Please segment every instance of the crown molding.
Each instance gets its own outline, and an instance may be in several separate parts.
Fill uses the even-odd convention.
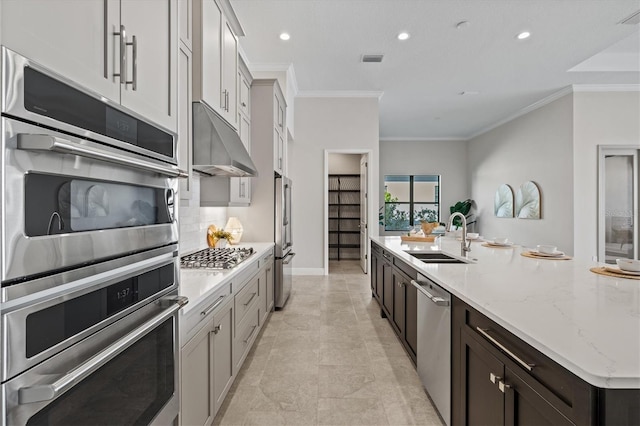
[[[470,135],[467,139],[468,140],[475,138],[504,124],[524,115],[529,113],[573,92],[572,86],[566,86],[558,91],[517,111],[501,120],[489,125]]]
[[[573,92],[631,92],[640,91],[640,84],[576,84],[572,86]]]
[[[449,141],[466,141],[469,139],[465,137],[380,137],[378,141],[385,142],[426,142]]]
[[[299,91],[297,97],[306,98],[374,98],[381,99],[384,93],[383,91],[351,91],[345,90],[343,91]]]
[[[293,64],[289,63],[256,63],[252,62],[250,65],[250,69],[259,72],[287,72],[289,67]]]

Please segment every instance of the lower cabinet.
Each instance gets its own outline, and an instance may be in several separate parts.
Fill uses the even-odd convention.
[[[216,292],[207,302],[201,304],[206,308],[193,310],[184,320],[189,329],[180,331],[188,341],[181,347],[181,412],[180,416],[182,425],[211,425],[261,329],[274,305],[273,292],[273,253],[269,252],[245,275],[248,279],[239,278],[239,285],[228,284]]]
[[[373,242],[372,246],[371,283],[372,293],[380,305],[382,314],[388,318],[392,326],[414,363],[416,362],[417,336],[417,289],[411,285],[411,280],[416,278],[417,272],[407,265],[395,258],[388,252],[382,249]]]
[[[217,311],[213,317],[212,341],[213,347],[213,397],[215,409],[214,413],[218,411],[232,384],[235,376],[233,357],[233,320],[234,312],[232,300],[230,301]]]
[[[452,424],[531,425],[553,425],[596,424],[596,394],[594,388],[458,299],[453,297],[452,340]]]
[[[211,315],[205,319],[206,325],[184,345],[181,351],[181,381],[180,385],[181,399],[181,424],[186,425],[208,425],[212,423],[215,415],[215,406],[213,392],[213,385],[214,381],[213,374],[214,370],[213,363],[213,316]]]

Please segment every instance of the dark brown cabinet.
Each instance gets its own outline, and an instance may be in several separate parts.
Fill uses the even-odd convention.
[[[389,319],[391,326],[398,336],[414,363],[416,362],[417,335],[417,289],[411,285],[411,280],[416,278],[417,272],[410,267],[391,255],[391,253],[372,243],[371,273],[371,286],[373,295],[381,306],[381,314]]]
[[[453,297],[452,362],[452,424],[505,425],[553,425],[594,424],[595,417],[594,402],[595,395],[594,388],[458,299]]]

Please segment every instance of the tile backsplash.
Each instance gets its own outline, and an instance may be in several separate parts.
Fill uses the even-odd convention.
[[[192,190],[191,191],[191,198],[187,200],[180,200],[179,215],[179,228],[180,233],[179,246],[179,251],[180,255],[206,247],[206,229],[212,224],[223,228],[227,220],[227,207],[200,207],[200,180],[198,174],[194,173],[191,179]]]

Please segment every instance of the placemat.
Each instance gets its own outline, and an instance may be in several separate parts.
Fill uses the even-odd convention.
[[[514,245],[507,245],[503,246],[499,245],[491,245],[485,242],[481,244],[482,246],[490,248],[503,249],[510,249],[514,247]]]
[[[590,271],[597,274],[619,278],[632,279],[636,280],[640,280],[640,276],[630,275],[621,273],[617,273],[606,270],[605,267],[591,267]]]
[[[573,258],[572,257],[564,255],[564,256],[553,257],[536,255],[529,251],[525,251],[520,253],[521,255],[522,256],[530,258],[546,260],[570,260]]]

